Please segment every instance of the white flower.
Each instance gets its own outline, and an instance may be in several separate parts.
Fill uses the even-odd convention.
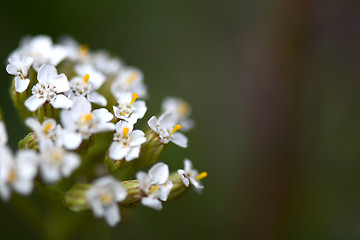
[[[34,111],[47,102],[51,104],[55,108],[61,108],[66,109],[72,107],[72,101],[64,95],[58,94],[69,90],[69,83],[64,73],[58,75],[55,67],[50,65],[42,65],[39,70],[37,78],[39,82],[32,88],[32,95],[25,101],[25,105],[30,111]]]
[[[0,146],[5,146],[3,145],[7,144],[8,140],[8,137],[5,124],[3,121],[0,121]]]
[[[133,125],[128,123],[124,121],[121,121],[116,124],[116,132],[114,135],[113,142],[110,147],[109,152],[109,157],[115,160],[120,160],[124,158],[126,161],[130,161],[134,159],[139,157],[141,145],[146,141],[145,135],[143,131],[139,130],[133,130]]]
[[[67,36],[60,38],[60,43],[62,47],[66,50],[67,54],[66,55],[67,58],[73,61],[78,61],[82,62],[86,60],[88,57],[89,49],[87,45],[85,44],[80,45],[76,40],[71,37]]]
[[[62,129],[60,125],[53,119],[49,118],[45,120],[41,123],[36,119],[34,118],[28,118],[25,120],[25,124],[34,131],[37,137],[39,142],[40,148],[49,141],[53,142],[56,146],[61,147],[62,143],[60,137]]]
[[[50,144],[47,145],[43,147],[40,152],[40,167],[42,178],[45,182],[50,184],[56,182],[60,180],[62,176],[69,177],[72,173],[75,170],[79,167],[81,162],[80,158],[76,153],[68,152],[63,149]]]
[[[182,131],[187,131],[194,127],[194,121],[191,119],[189,117],[191,113],[191,106],[185,101],[179,98],[173,97],[168,97],[162,101],[162,111],[165,112],[171,112],[176,115],[178,123],[182,126]]]
[[[169,179],[168,181],[169,173],[169,169],[167,165],[161,162],[159,162],[152,167],[147,174],[147,173],[141,171],[136,174],[136,176],[139,182],[139,187],[142,191],[144,195],[141,200],[141,204],[158,210],[162,210],[162,205],[161,201],[166,201],[170,193],[171,189],[173,185]]]
[[[181,179],[186,187],[190,187],[190,182],[195,188],[196,191],[199,192],[204,188],[200,181],[202,179],[206,177],[207,177],[207,172],[203,172],[199,174],[197,170],[193,169],[192,163],[189,159],[185,159],[184,162],[184,170],[182,169],[180,169],[177,171]]]
[[[98,50],[100,51],[92,52],[88,60],[97,70],[109,75],[113,75],[119,72],[122,66],[122,63],[120,59],[116,57],[111,57],[109,53],[107,51],[103,50]]]
[[[15,159],[9,148],[5,146],[1,146],[0,149],[0,195],[5,201],[10,199],[11,193],[11,189],[15,190],[18,194],[26,195],[30,194],[33,188],[33,180],[37,173],[37,167],[38,159],[37,155],[34,151],[28,150],[22,150],[18,152]]]
[[[137,122],[137,120],[142,118],[145,114],[147,110],[147,108],[144,101],[141,100],[137,101],[135,100],[138,98],[138,94],[134,93],[132,95],[129,93],[125,93],[118,96],[120,97],[118,100],[118,106],[113,106],[113,110],[116,117],[122,120],[128,121],[129,123],[133,124]]]
[[[67,55],[67,51],[63,46],[59,45],[53,45],[52,40],[50,37],[43,35],[39,35],[34,37],[28,37],[22,40],[20,48],[13,54],[17,54],[21,53],[22,54],[34,58],[33,67],[37,72],[42,64],[50,64],[55,66],[61,62]]]
[[[115,226],[121,219],[117,203],[123,201],[127,196],[127,192],[125,188],[122,183],[118,181],[111,176],[105,176],[94,181],[93,186],[88,190],[86,194],[86,198],[88,203],[91,207],[94,215],[98,218],[104,217],[107,223],[111,226]]]
[[[28,87],[30,82],[30,80],[28,77],[28,71],[32,64],[34,60],[32,57],[27,56],[23,56],[20,54],[15,54],[9,58],[9,63],[6,68],[6,71],[10,74],[16,76],[15,79],[15,91],[16,91],[20,93],[24,92]]]
[[[113,120],[113,116],[107,109],[103,108],[91,111],[91,104],[86,98],[82,97],[74,97],[73,102],[73,107],[69,110],[65,110],[60,112],[60,117],[63,127],[64,128],[62,132],[63,142],[64,146],[68,149],[76,149],[81,143],[83,139],[88,139],[92,134],[102,132],[115,130],[115,125],[109,121]]]
[[[180,146],[181,147],[186,148],[188,140],[186,136],[179,132],[177,131],[181,129],[181,125],[177,124],[176,125],[177,118],[173,113],[169,112],[166,113],[162,114],[158,119],[154,116],[149,119],[148,124],[152,130],[158,134],[161,142],[165,144],[166,144],[170,141]]]
[[[102,106],[106,106],[107,102],[106,98],[95,91],[101,87],[105,80],[105,76],[99,72],[89,65],[77,65],[75,68],[76,73],[79,75],[71,79],[70,84],[71,89],[68,93],[72,96],[86,96],[89,101],[98,104]]]
[[[147,89],[144,83],[143,82],[143,75],[141,71],[135,68],[132,67],[122,68],[114,81],[111,87],[111,91],[115,98],[119,99],[124,92],[135,92],[140,96],[138,97],[143,98],[147,97]]]

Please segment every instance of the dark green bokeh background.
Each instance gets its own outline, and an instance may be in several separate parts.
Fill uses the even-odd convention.
[[[98,238],[133,239],[145,238],[156,239],[360,239],[360,141],[359,78],[360,28],[359,1],[292,0],[218,1],[209,0],[187,1],[110,1],[8,1],[0,7],[0,58],[4,63],[1,78],[1,104],[6,114],[6,120],[13,147],[26,132],[17,117],[7,93],[10,79],[5,70],[5,62],[9,53],[16,48],[21,37],[27,34],[47,34],[55,38],[67,33],[82,43],[87,43],[94,49],[105,48],[121,56],[127,64],[143,69],[151,98],[147,103],[149,108],[146,118],[158,112],[161,101],[166,95],[181,96],[193,104],[193,117],[198,125],[189,135],[189,148],[184,150],[171,145],[162,158],[174,170],[182,166],[183,157],[191,158],[198,169],[208,171],[209,177],[203,181],[207,189],[199,196],[192,192],[177,201],[168,203],[161,212],[142,207],[135,210],[133,219],[112,229],[107,228],[103,220],[99,220],[96,228],[85,230],[81,233],[82,239]],[[0,202],[0,239],[36,239],[37,237],[11,205]]]

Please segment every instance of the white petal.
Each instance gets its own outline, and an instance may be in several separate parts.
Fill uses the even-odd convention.
[[[193,167],[192,162],[188,159],[184,159],[184,169],[186,173],[187,171],[187,173],[191,171],[192,171]]]
[[[73,104],[73,101],[69,99],[69,98],[64,95],[60,94],[59,96],[58,94],[55,100],[51,102],[51,104],[54,108],[67,109],[71,108]]]
[[[9,64],[6,66],[6,70],[9,74],[14,75],[19,75],[18,69],[15,65],[11,64]]]
[[[8,185],[0,183],[0,194],[1,198],[5,201],[9,201],[11,194],[11,192],[8,186]]]
[[[0,121],[0,146],[3,145],[5,145],[8,141],[8,137],[5,124],[3,121]]]
[[[34,118],[27,118],[25,121],[25,125],[31,129],[35,132],[37,133],[38,132],[42,131],[42,127],[38,120]]]
[[[191,183],[195,188],[199,189],[203,189],[204,188],[202,184],[200,182],[193,178],[189,178]]]
[[[166,201],[168,197],[173,186],[173,184],[169,179],[168,181],[167,179],[166,184],[162,185],[160,185],[160,190],[159,190],[160,192],[159,199],[163,201]]]
[[[43,181],[49,184],[57,182],[61,177],[59,170],[59,169],[53,166],[46,164],[42,163],[44,164],[39,165],[41,166],[41,173]]]
[[[120,146],[117,142],[113,142],[110,147],[109,152],[110,159],[111,158],[115,160],[119,160],[123,159],[128,152],[129,152],[130,148],[128,147],[125,148]]]
[[[158,184],[162,184],[166,182],[169,176],[169,166],[164,163],[160,162],[153,165],[153,166],[149,171],[149,175],[154,181],[154,182]]]
[[[148,207],[152,208],[156,210],[161,210],[162,208],[162,203],[157,199],[156,199],[149,197],[145,197],[141,199],[141,204]]]
[[[157,118],[154,116],[153,116],[148,120],[148,124],[151,129],[156,132],[157,132],[157,127],[156,129],[157,122]]]
[[[115,130],[115,124],[114,124],[110,122],[106,123],[99,123],[96,129],[95,131],[94,129],[94,133],[104,132],[108,131],[112,131]]]
[[[36,110],[46,102],[46,99],[43,98],[43,99],[38,98],[36,95],[33,95],[29,97],[24,103],[24,104],[28,110],[32,112]]]
[[[78,97],[74,97],[73,101],[73,105],[71,110],[74,114],[75,115],[79,116],[83,114],[90,113],[91,111],[91,103],[84,97],[80,96]]]
[[[121,218],[120,216],[119,209],[116,203],[114,203],[109,206],[106,206],[104,214],[105,219],[108,224],[113,227],[114,226],[119,222],[120,222]]]
[[[90,93],[87,97],[89,101],[97,104],[101,106],[105,106],[107,105],[107,101],[105,97],[94,91],[95,92]]]
[[[23,179],[25,180],[16,181],[13,185],[14,190],[18,193],[23,195],[27,195],[30,194],[33,188],[33,180]]]
[[[188,178],[185,176],[186,174],[184,170],[180,169],[176,172],[178,172],[178,174],[180,177],[182,181],[186,187],[189,187],[190,182]]]
[[[151,186],[151,180],[152,180],[149,176],[149,175],[142,171],[138,172],[137,172],[136,176],[137,180],[138,178],[139,184],[140,189],[145,190],[150,184]]]
[[[102,109],[97,109],[93,111],[93,112],[99,120],[101,122],[108,122],[112,120],[113,119],[113,115],[106,109],[104,108],[100,108]]]
[[[35,151],[29,150],[21,150],[17,153],[16,157],[18,162],[17,163],[18,167],[17,171],[20,177],[24,179],[32,179],[36,176],[37,172],[37,166],[39,161],[39,157],[36,153]]]
[[[23,79],[18,76],[16,77],[15,78],[15,88],[16,92],[22,93],[23,92],[28,88],[30,81],[29,79]]]
[[[171,141],[181,147],[186,148],[187,148],[188,139],[187,138],[185,135],[179,132],[175,132],[172,136]]]
[[[159,124],[168,128],[171,128],[177,124],[177,118],[176,114],[175,114],[171,112],[165,112],[160,116],[158,120]]]
[[[139,157],[140,152],[140,148],[142,147],[139,146],[137,147],[132,147],[128,153],[126,154],[125,159],[126,161],[130,161]]]
[[[57,71],[55,67],[51,65],[46,64],[42,64],[44,65],[41,65],[39,70],[38,73],[38,80],[40,83],[45,82],[50,82],[53,78],[57,76]]]
[[[74,153],[67,153],[64,158],[63,161],[64,161],[62,169],[62,172],[63,176],[68,177],[70,176],[72,172],[80,166],[80,159],[78,155]]]
[[[135,130],[131,132],[129,136],[132,140],[130,143],[130,146],[135,146],[143,144],[145,141],[146,143],[145,133],[143,131],[139,130]]]
[[[140,101],[135,101],[134,106],[136,109],[136,113],[137,111],[138,117],[139,119],[143,118],[143,117],[145,114],[147,110],[147,108],[145,102],[146,101],[138,100]]]
[[[82,141],[82,135],[79,133],[68,131],[64,131],[62,136],[64,145],[66,149],[72,150],[77,149],[80,145]]]
[[[57,76],[52,79],[52,83],[56,88],[56,92],[59,93],[68,91],[70,88],[70,86],[67,78],[65,74],[61,73],[63,74],[61,74]]]
[[[131,132],[130,135],[131,135],[133,129],[133,125],[125,121],[120,121],[116,124],[115,128],[116,126],[116,132],[118,133],[122,133],[124,127],[125,129],[125,127],[129,128],[129,132]]]

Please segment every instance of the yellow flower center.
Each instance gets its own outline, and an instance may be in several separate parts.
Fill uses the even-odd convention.
[[[176,132],[181,129],[181,125],[180,124],[176,124],[178,125],[174,125],[176,126],[172,129],[171,134],[175,133]]]
[[[12,169],[11,169],[8,176],[7,181],[10,183],[12,183],[16,181],[17,177],[17,176],[16,172]]]
[[[130,105],[132,105],[136,100],[139,96],[137,95],[139,94],[133,93],[132,96],[132,100],[130,101]]]
[[[153,193],[159,190],[160,189],[159,185],[155,185],[150,189],[150,193]]]
[[[128,127],[124,127],[123,130],[123,136],[126,137],[127,137],[127,136],[129,132],[129,128]]]
[[[208,173],[207,172],[203,172],[199,174],[196,178],[196,180],[200,181],[201,180],[207,177]]]
[[[114,200],[114,199],[112,195],[108,193],[104,194],[103,193],[100,197],[101,202],[105,204],[111,204]]]
[[[87,84],[89,80],[89,74],[86,74],[83,78],[84,82]]]
[[[93,115],[92,113],[88,113],[83,115],[80,117],[81,124],[82,123],[88,123],[92,121],[93,119]]]
[[[183,116],[187,114],[190,108],[188,104],[183,102],[179,104],[177,108],[178,113]]]
[[[82,44],[81,46],[80,44],[79,50],[79,54],[82,59],[84,57],[88,54],[89,50],[89,46],[86,44]]]
[[[48,122],[50,123],[46,123],[44,127],[44,130],[43,130],[45,134],[49,133],[49,132],[52,127],[52,123]]]

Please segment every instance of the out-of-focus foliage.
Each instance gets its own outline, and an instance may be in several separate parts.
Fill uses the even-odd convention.
[[[66,33],[93,48],[105,47],[127,60],[128,65],[137,65],[145,74],[145,80],[149,82],[152,106],[159,106],[164,94],[181,96],[191,102],[197,126],[190,136],[189,148],[185,150],[174,148],[165,152],[163,156],[172,168],[181,168],[184,156],[196,160],[198,168],[207,169],[209,175],[204,193],[200,197],[191,192],[178,201],[166,204],[160,213],[146,208],[137,209],[133,219],[110,230],[102,220],[91,226],[84,222],[80,239],[130,238],[171,239],[212,239],[227,238],[252,239],[360,239],[360,173],[360,107],[360,87],[358,57],[360,51],[359,2],[350,0],[338,1],[283,0],[261,1],[214,1],[210,0],[188,1],[75,1],[8,1],[0,7],[0,57],[4,63],[11,50],[16,48],[18,41],[23,35],[45,33],[55,38]],[[36,235],[18,213],[22,207],[15,208],[0,202],[0,239],[37,239]],[[0,103],[4,111],[11,143],[15,146],[25,133],[8,96],[9,79],[4,66],[1,72]],[[66,211],[48,207],[49,219],[52,211]],[[92,215],[84,212],[84,219]],[[157,112],[147,112],[148,117]]]

